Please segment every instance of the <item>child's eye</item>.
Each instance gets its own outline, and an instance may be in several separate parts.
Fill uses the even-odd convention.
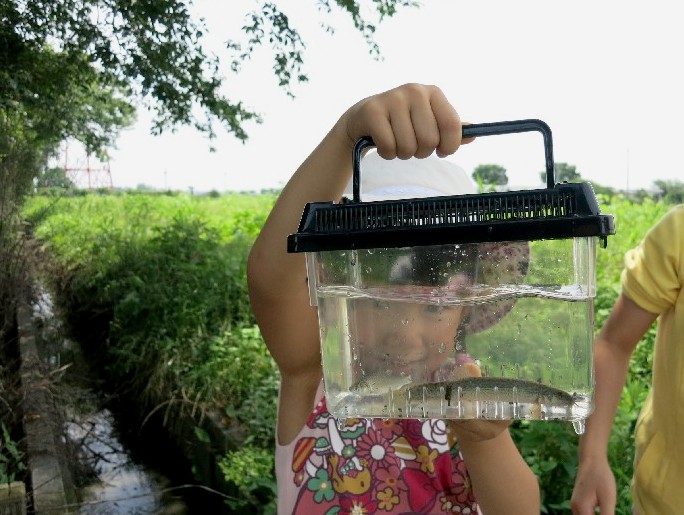
[[[445,307],[443,306],[432,304],[428,304],[425,306],[425,310],[429,313],[433,314],[437,314],[442,313],[445,309]]]

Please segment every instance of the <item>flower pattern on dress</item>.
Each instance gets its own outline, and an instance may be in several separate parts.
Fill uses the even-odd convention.
[[[466,469],[465,462],[462,461],[456,464],[452,471],[452,476],[451,480],[452,486],[451,491],[459,504],[462,504],[474,501],[474,496],[471,484],[471,482]]]
[[[396,456],[394,450],[389,441],[383,438],[381,432],[370,429],[365,434],[361,435],[357,442],[357,455],[361,458],[366,460],[372,473],[375,475],[379,468],[386,469],[391,466],[399,466],[399,460]]]
[[[395,492],[400,491],[405,491],[407,488],[401,476],[401,469],[397,466],[391,466],[386,469],[378,469],[376,473],[377,484],[379,490],[384,490],[388,488]]]
[[[457,447],[449,425],[440,420],[394,419],[351,419],[340,425],[329,415],[323,398],[306,423],[317,437],[302,436],[295,446],[296,450],[291,469],[296,473],[292,483],[300,489],[293,514],[357,515],[379,513],[444,513],[477,514],[477,508],[466,467]]]
[[[397,436],[401,435],[403,431],[402,427],[398,420],[394,419],[373,419],[372,424],[375,429],[381,431],[382,437],[389,440],[393,440]]]
[[[320,469],[316,471],[316,476],[309,479],[307,483],[307,488],[314,492],[314,499],[318,504],[324,500],[331,501],[335,494],[332,487],[332,483],[326,469]]]

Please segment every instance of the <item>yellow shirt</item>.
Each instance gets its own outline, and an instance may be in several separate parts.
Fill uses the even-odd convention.
[[[649,231],[640,245],[625,255],[625,268],[622,274],[622,288],[624,294],[645,310],[659,314],[654,356],[652,389],[638,419],[635,437],[635,467],[632,491],[635,506],[641,515],[684,515],[684,296],[682,287],[684,283],[684,205],[679,205],[670,211]]]

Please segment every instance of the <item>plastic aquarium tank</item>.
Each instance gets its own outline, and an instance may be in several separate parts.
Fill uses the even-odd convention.
[[[593,411],[593,349],[596,246],[596,236],[521,242],[472,243],[406,247],[306,252],[311,301],[318,306],[321,348],[326,397],[330,412],[338,419],[353,417],[408,418],[572,420],[578,433],[583,431],[584,419]]]

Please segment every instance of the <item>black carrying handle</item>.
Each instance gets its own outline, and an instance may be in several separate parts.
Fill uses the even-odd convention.
[[[537,119],[526,119],[528,120],[506,121],[463,125],[462,130],[463,138],[537,131],[541,132],[543,136],[546,168],[547,188],[552,189],[555,184],[551,128],[544,122]],[[360,202],[360,162],[364,150],[376,146],[371,137],[366,136],[359,139],[355,145],[353,153],[353,202]]]

